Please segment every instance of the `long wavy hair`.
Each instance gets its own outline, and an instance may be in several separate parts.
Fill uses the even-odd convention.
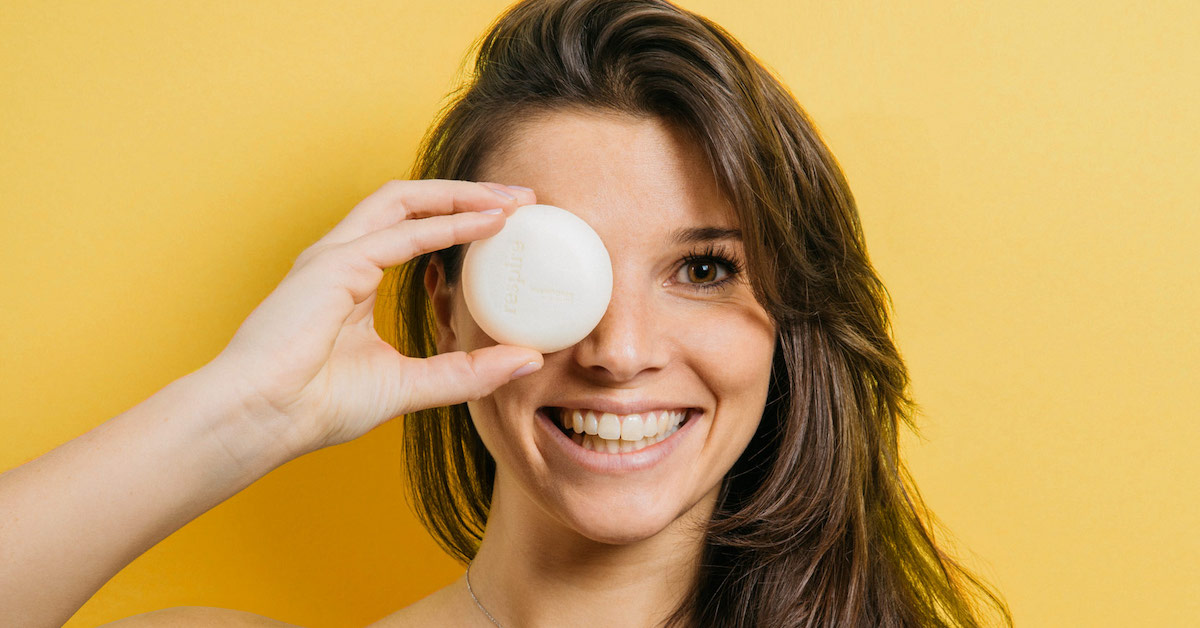
[[[915,430],[907,371],[891,337],[890,299],[870,263],[854,199],[840,167],[791,93],[725,30],[706,19],[663,0],[527,0],[510,7],[478,42],[473,69],[424,139],[410,177],[478,180],[485,163],[522,122],[550,111],[582,108],[664,120],[686,130],[705,154],[718,184],[737,212],[747,254],[747,273],[755,294],[779,329],[768,397],[758,432],[725,478],[707,530],[700,570],[683,604],[668,618],[667,625],[736,626],[978,626],[994,614],[1011,627],[1011,614],[1001,596],[934,543],[935,524],[897,452],[900,422]],[[419,411],[404,421],[405,462],[415,511],[443,548],[463,563],[472,559],[480,543],[490,507],[496,466],[474,427],[465,404]],[[400,350],[410,356],[437,354],[434,317],[422,279],[434,254],[443,262],[449,282],[458,282],[462,246],[415,258],[393,272],[399,312],[396,335]]]

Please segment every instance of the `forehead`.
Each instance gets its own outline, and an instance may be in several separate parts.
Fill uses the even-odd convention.
[[[486,160],[479,179],[533,188],[540,203],[556,205],[582,216],[598,230],[611,225],[635,227],[645,236],[659,237],[682,226],[738,227],[732,207],[722,194],[701,148],[680,129],[656,118],[597,111],[553,111],[520,122],[507,137],[503,150],[496,151]]]

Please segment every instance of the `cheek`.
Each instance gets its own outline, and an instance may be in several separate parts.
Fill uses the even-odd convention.
[[[764,311],[759,308],[728,309],[721,313],[699,312],[682,320],[677,336],[698,370],[718,395],[735,395],[764,396],[769,378],[775,344],[775,329]]]
[[[507,467],[520,466],[519,461],[536,454],[533,446],[535,419],[530,400],[538,398],[541,389],[539,372],[500,387],[490,395],[467,403],[474,424],[488,450],[500,465]]]
[[[523,420],[518,416],[520,412],[515,403],[522,398],[515,389],[517,382],[499,388],[492,394],[477,400],[466,402],[477,429],[494,455],[498,453],[495,449],[511,446],[511,442],[524,436],[523,432],[531,420]]]
[[[494,395],[479,400],[466,402],[476,429],[488,452],[500,468],[507,469],[515,468],[520,469],[525,466],[519,462],[523,457],[520,452],[523,447],[522,436],[519,432],[519,426],[515,425],[511,413],[505,411],[503,403],[496,400]]]
[[[758,428],[767,399],[774,351],[776,330],[761,308],[747,308],[735,310],[731,308],[717,316],[710,313],[693,317],[684,340],[685,351],[691,356],[693,367],[714,398],[716,414],[712,418],[708,452],[713,457],[712,466],[724,475],[742,453]]]

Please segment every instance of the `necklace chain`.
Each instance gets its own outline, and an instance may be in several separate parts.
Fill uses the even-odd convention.
[[[466,583],[468,592],[475,604],[487,617],[493,624],[499,628],[503,628],[503,626],[496,620],[475,595],[472,588],[470,578],[470,569],[473,564],[473,559],[468,565],[466,572]]]

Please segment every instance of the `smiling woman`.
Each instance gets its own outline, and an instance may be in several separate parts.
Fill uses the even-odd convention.
[[[486,179],[529,187],[541,202],[561,206],[588,221],[610,250],[614,269],[613,299],[598,326],[578,345],[547,355],[541,371],[467,403],[417,412],[406,421],[406,458],[418,513],[443,547],[469,565],[464,578],[407,611],[468,621],[471,611],[501,625],[587,625],[602,616],[606,625],[855,626],[980,625],[986,614],[973,600],[983,599],[1010,625],[1011,617],[1000,597],[934,545],[896,447],[900,423],[912,421],[907,373],[889,334],[887,295],[868,260],[854,199],[835,160],[793,97],[721,27],[665,2],[623,0],[529,1],[510,8],[481,42],[473,76],[428,135],[413,178]],[[420,257],[396,274],[404,343],[410,356],[476,350],[496,344],[469,318],[458,284],[462,245]]]

